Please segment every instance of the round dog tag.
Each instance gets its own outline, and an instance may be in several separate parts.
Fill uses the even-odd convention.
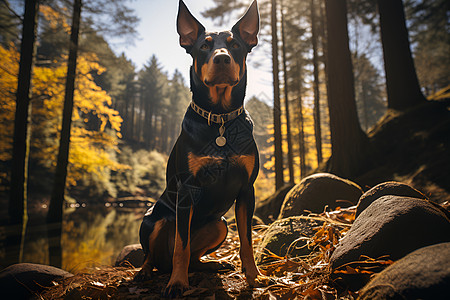
[[[222,136],[220,136],[216,138],[216,143],[219,147],[223,147],[226,143],[226,138]]]

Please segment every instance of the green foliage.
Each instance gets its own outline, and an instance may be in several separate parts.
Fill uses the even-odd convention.
[[[116,39],[120,38],[129,44],[133,43],[134,39],[137,35],[136,28],[140,20],[136,15],[133,9],[129,8],[127,5],[128,0],[111,0],[106,3],[102,0],[83,0],[83,12],[84,20],[82,30],[88,29],[88,31],[93,30],[96,32],[101,32],[103,36],[108,36]],[[66,2],[62,0],[62,5],[66,4]]]
[[[139,150],[134,153],[130,147],[124,147],[118,156],[118,161],[129,166],[128,169],[115,172],[112,176],[112,180],[114,183],[119,196],[124,196],[140,194],[143,195],[156,198],[162,193],[165,187],[165,172],[167,157],[155,151]]]
[[[450,4],[447,0],[425,1],[415,1],[409,0],[405,2],[406,14],[409,20],[409,30],[412,42],[416,69],[421,86],[425,89],[426,94],[434,93],[450,84],[450,33],[449,35],[450,24],[448,14],[450,10]]]
[[[247,4],[245,4],[241,1],[219,0],[214,0],[215,6],[206,10],[205,12],[202,12],[202,16],[206,18],[211,18],[216,20],[219,25],[223,25],[224,23],[229,21],[228,16],[237,10],[244,10]]]
[[[19,20],[13,13],[7,0],[3,0],[5,1],[0,1],[0,44],[6,47],[12,42],[17,40],[19,35],[18,24],[19,24]]]
[[[253,134],[257,145],[260,152],[260,163],[262,167],[267,161],[271,159],[272,153],[267,154],[265,150],[268,148],[273,146],[272,136],[269,132],[268,125],[273,123],[273,117],[272,108],[268,105],[255,97],[253,97],[246,102],[245,107],[248,111],[254,123],[254,130]]]
[[[355,95],[360,123],[362,128],[366,131],[378,122],[378,120],[383,116],[386,111],[385,93],[382,80],[378,72],[364,53],[358,56],[355,54],[353,57],[353,69],[355,81]]]

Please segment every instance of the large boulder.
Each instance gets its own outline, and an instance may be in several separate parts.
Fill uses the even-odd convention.
[[[137,268],[142,266],[144,262],[145,256],[144,252],[142,248],[141,244],[131,244],[133,245],[128,245],[124,247],[118,256],[115,263],[115,266],[130,266],[130,264],[135,267]]]
[[[360,214],[346,235],[337,246],[330,259],[333,269],[347,263],[359,260],[362,255],[375,258],[387,255],[393,260],[397,260],[415,250],[426,246],[444,242],[450,242],[450,221],[444,212],[433,204],[425,200],[399,196],[387,195],[376,200]]]
[[[356,184],[350,181],[328,173],[318,173],[305,178],[298,184],[288,192],[281,208],[279,219],[298,215],[307,214],[311,212],[319,213],[323,212],[325,206],[329,206],[332,210],[339,206],[344,207],[355,205],[360,197],[363,193],[362,189]]]
[[[366,192],[360,197],[357,207],[355,218],[359,216],[363,210],[365,210],[372,202],[381,197],[387,195],[403,196],[408,197],[422,199],[426,199],[427,197],[419,191],[408,185],[399,182],[392,181],[388,182],[380,183]]]
[[[259,202],[255,210],[255,215],[259,216],[266,224],[270,223],[276,220],[280,212],[280,209],[282,205],[286,195],[294,186],[294,184],[288,184],[283,186],[283,187],[279,189],[273,194],[267,198]]]
[[[427,299],[431,300],[438,299],[447,299],[450,295],[450,243],[441,243],[416,250],[393,264],[377,275],[360,291],[360,295],[358,299],[363,300],[407,299]]]
[[[53,281],[72,276],[73,274],[58,268],[46,265],[27,263],[20,263],[9,266],[0,272],[0,288],[2,299],[28,299],[44,290],[47,287],[51,287]]]
[[[301,216],[296,216],[278,220],[271,224],[264,235],[263,239],[260,243],[255,256],[256,263],[260,265],[272,261],[271,257],[271,253],[281,257],[288,256],[292,257],[306,255],[310,254],[312,250],[306,247],[306,240],[301,238],[310,238],[314,236],[316,231],[314,229],[323,225],[323,221],[317,219]]]

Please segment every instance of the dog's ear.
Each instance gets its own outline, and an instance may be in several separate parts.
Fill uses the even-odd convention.
[[[258,1],[254,0],[250,7],[248,9],[244,16],[232,27],[232,32],[240,34],[239,35],[247,45],[249,48],[249,53],[253,47],[257,45],[258,41],[257,35],[259,30],[259,14],[258,9],[257,2]]]
[[[180,45],[185,48],[188,53],[190,50],[195,43],[199,35],[205,31],[204,26],[200,22],[195,19],[186,6],[182,0],[179,0],[179,7],[177,19],[177,31],[180,37]]]

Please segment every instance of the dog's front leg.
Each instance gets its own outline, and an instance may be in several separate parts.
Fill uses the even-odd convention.
[[[235,212],[240,242],[240,256],[242,264],[242,269],[246,277],[247,283],[252,287],[267,285],[269,281],[268,277],[261,275],[255,263],[252,244],[252,220],[255,203],[254,187],[250,185],[250,187],[243,189],[237,197],[236,202]]]
[[[193,211],[192,202],[189,195],[183,193],[179,190],[177,195],[176,218],[176,222],[175,239],[173,257],[173,266],[170,280],[167,286],[163,292],[163,296],[171,298],[182,296],[184,292],[189,288],[188,275],[188,270],[190,259],[190,227]]]

